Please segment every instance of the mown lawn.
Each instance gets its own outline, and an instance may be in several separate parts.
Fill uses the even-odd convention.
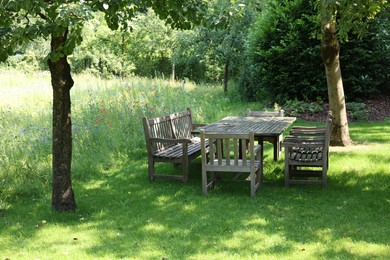
[[[78,208],[75,213],[56,213],[51,210],[51,126],[51,93],[47,74],[29,77],[8,73],[0,73],[0,132],[2,136],[0,143],[0,259],[305,259],[387,259],[390,254],[389,236],[390,232],[390,121],[350,123],[350,134],[356,145],[347,148],[331,147],[328,187],[325,191],[318,186],[293,186],[285,188],[283,182],[283,156],[277,163],[272,160],[272,146],[267,143],[265,158],[265,181],[254,199],[249,196],[249,183],[222,183],[207,196],[201,196],[200,169],[199,161],[192,165],[189,184],[184,184],[178,181],[159,180],[149,183],[147,176],[147,161],[141,119],[143,115],[151,116],[183,110],[188,106],[194,111],[196,123],[211,122],[228,115],[244,115],[247,108],[262,108],[262,104],[248,104],[223,96],[221,89],[214,86],[188,84],[185,92],[181,91],[180,84],[157,80],[136,79],[104,81],[78,75],[73,91],[73,129],[74,133],[73,182]],[[181,170],[167,164],[159,164],[157,171],[178,172]],[[294,124],[313,124],[299,121]]]

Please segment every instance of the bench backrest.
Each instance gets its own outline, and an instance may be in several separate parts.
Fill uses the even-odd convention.
[[[150,138],[175,139],[191,138],[192,124],[192,120],[191,111],[189,108],[185,111],[164,116],[149,119],[143,116],[143,123],[145,138],[147,145],[148,151],[151,152],[164,149],[170,146],[172,146],[172,142],[168,143],[160,142],[152,142],[151,146]]]
[[[180,139],[185,138],[190,139],[192,136],[191,131],[193,130],[192,127],[193,123],[192,121],[191,110],[188,108],[186,111],[178,113],[172,114],[170,115],[173,132],[174,135],[176,139]]]

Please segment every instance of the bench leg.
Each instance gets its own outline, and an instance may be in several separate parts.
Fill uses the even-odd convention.
[[[149,159],[148,162],[148,170],[149,180],[151,183],[154,179],[154,161],[153,159]]]
[[[183,169],[183,182],[187,183],[188,181],[189,169],[189,165],[188,158],[183,158],[182,169],[183,167],[182,171]]]

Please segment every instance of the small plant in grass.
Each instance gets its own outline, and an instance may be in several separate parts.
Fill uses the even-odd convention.
[[[322,111],[323,110],[322,101],[312,102],[307,102],[301,101],[294,99],[296,100],[291,100],[287,101],[283,108],[284,108],[286,116],[287,115],[294,116],[298,116],[301,114],[305,113],[314,114]]]
[[[370,113],[370,109],[363,103],[355,102],[350,102],[346,104],[347,106],[347,112],[351,119],[356,120],[367,120]]]

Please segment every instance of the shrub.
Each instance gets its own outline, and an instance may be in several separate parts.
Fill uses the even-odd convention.
[[[294,99],[296,100],[291,100],[287,101],[283,107],[285,111],[285,114],[291,116],[297,116],[304,113],[314,114],[322,111],[323,109],[323,105],[321,101],[313,102],[307,102],[301,101]]]
[[[347,111],[350,118],[354,120],[367,120],[370,113],[370,109],[363,103],[354,102],[350,102],[346,104],[347,106]]]
[[[241,76],[242,95],[247,95],[247,99],[261,100],[269,96],[273,102],[282,103],[289,99],[308,100],[314,100],[318,97],[327,99],[327,90],[324,67],[321,58],[320,41],[314,37],[314,33],[319,32],[317,11],[309,0],[294,0],[292,1],[271,1],[252,26],[248,36],[247,65]],[[385,90],[389,87],[390,63],[390,36],[387,31],[389,27],[389,12],[384,11],[370,23],[370,32],[362,39],[350,34],[348,41],[341,43],[341,51],[340,56],[343,80],[345,92],[349,100],[353,101],[377,94],[380,89]]]

